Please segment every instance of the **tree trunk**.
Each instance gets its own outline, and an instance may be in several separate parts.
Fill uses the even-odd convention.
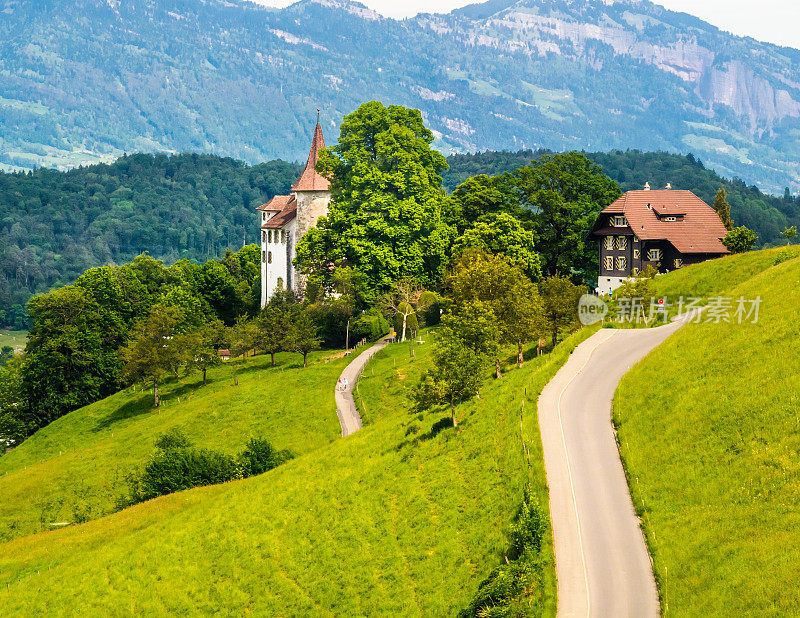
[[[456,412],[454,404],[454,400],[452,396],[451,397],[450,401],[451,405],[451,410],[453,425],[454,428],[457,428],[458,424],[457,421]]]
[[[238,373],[235,369],[234,372],[234,385],[238,386]]]
[[[523,355],[523,345],[521,341],[519,341],[518,344],[518,359],[517,357],[518,366],[520,369],[523,365],[524,358]]]
[[[275,353],[273,350],[271,353],[270,351],[271,357],[271,366],[275,367]]]
[[[207,368],[205,367],[203,367],[203,385],[207,385],[206,384]]]
[[[401,338],[401,342],[405,342],[405,338],[407,319],[407,314],[404,313],[403,316],[402,331]]]
[[[557,346],[558,329],[556,328],[555,327],[552,333],[552,345],[553,349]]]
[[[498,379],[502,377],[500,363],[499,357],[495,359],[496,378]]]
[[[158,381],[154,379],[154,407],[158,407],[160,405],[159,392],[159,386]]]
[[[303,366],[304,368],[307,367],[307,352],[303,352]]]

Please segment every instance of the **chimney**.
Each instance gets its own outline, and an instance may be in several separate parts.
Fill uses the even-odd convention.
[[[665,187],[666,190],[670,190],[672,189],[671,185],[672,184],[668,182]]]
[[[650,186],[649,182],[646,182],[644,188],[645,191],[649,191],[650,190]]]

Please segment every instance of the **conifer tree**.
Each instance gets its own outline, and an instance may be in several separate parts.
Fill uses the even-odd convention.
[[[730,231],[733,227],[733,222],[731,218],[731,208],[727,201],[727,195],[724,188],[720,188],[716,195],[713,207],[718,214],[725,228]]]

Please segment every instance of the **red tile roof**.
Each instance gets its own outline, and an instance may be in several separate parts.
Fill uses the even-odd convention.
[[[284,207],[279,212],[268,219],[261,227],[261,229],[281,229],[296,217],[297,203],[294,195],[289,196],[276,196],[270,203],[279,198],[282,200],[286,200]]]
[[[290,201],[294,200],[294,196],[289,195],[287,196],[275,196],[268,202],[260,206],[256,209],[258,211],[279,212],[285,208]]]
[[[292,187],[292,192],[301,191],[328,191],[330,186],[330,182],[314,170],[319,158],[319,153],[325,146],[324,138],[319,121],[316,126],[308,159],[305,168],[297,181]]]
[[[728,233],[718,215],[713,209],[689,190],[630,190],[601,212],[608,214],[624,214],[634,234],[642,240],[652,240],[663,239],[669,241],[680,253],[710,253],[719,254],[728,253],[728,249],[720,241]],[[685,215],[681,220],[670,222],[660,220],[659,216]],[[601,230],[592,230],[592,236]]]

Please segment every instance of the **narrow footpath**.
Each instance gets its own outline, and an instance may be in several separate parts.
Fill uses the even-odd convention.
[[[347,380],[347,388],[341,390],[335,386],[335,400],[343,437],[353,434],[362,427],[362,421],[356,407],[353,395],[353,389],[366,364],[373,355],[388,344],[388,340],[384,339],[374,344],[360,354],[350,363],[346,367],[340,375],[340,381]]]
[[[568,361],[545,388],[538,401],[538,413],[550,499],[558,588],[558,617],[582,617],[647,618],[660,616],[660,606],[650,558],[629,493],[611,421],[611,405],[616,388],[623,375],[637,362],[681,326],[682,320],[661,327],[635,330],[602,329],[577,347]]]

